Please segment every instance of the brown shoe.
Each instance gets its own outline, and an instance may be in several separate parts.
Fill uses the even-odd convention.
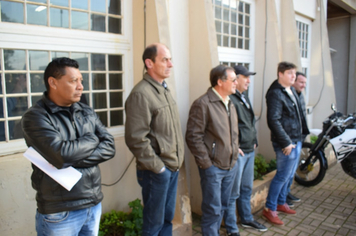
[[[277,205],[277,211],[282,212],[288,214],[296,214],[296,211],[291,209],[290,208],[286,202],[284,205]]]
[[[263,211],[263,216],[269,221],[273,224],[278,225],[284,225],[283,221],[280,220],[278,216],[278,213],[275,211],[273,211],[267,208],[266,207]]]

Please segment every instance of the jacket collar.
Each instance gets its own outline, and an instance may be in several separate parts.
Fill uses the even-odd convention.
[[[64,110],[66,110],[60,106],[59,106],[53,102],[48,98],[48,94],[46,90],[43,94],[42,99],[41,99],[46,106],[47,107],[48,107],[51,112],[52,113],[54,113]],[[71,109],[73,112],[78,110],[82,110],[82,107],[77,103],[73,103],[71,107]]]
[[[148,82],[151,86],[155,88],[158,93],[164,93],[166,89],[159,83],[155,80],[146,72],[143,77],[144,80]],[[167,88],[167,89],[169,92],[169,88]]]

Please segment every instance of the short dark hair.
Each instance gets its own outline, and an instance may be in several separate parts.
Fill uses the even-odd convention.
[[[298,71],[297,73],[296,71],[296,76],[295,80],[296,82],[299,75],[300,75],[304,77],[305,77],[307,76],[303,73]]]
[[[284,73],[286,70],[295,69],[297,68],[295,64],[289,62],[283,61],[284,62],[280,62],[278,65],[277,76],[278,77],[279,72]]]
[[[47,66],[44,73],[44,81],[47,91],[49,91],[49,86],[48,79],[49,77],[53,77],[56,79],[60,79],[61,77],[65,75],[65,68],[67,67],[71,67],[79,69],[79,65],[77,61],[66,57],[63,57],[59,58],[54,58]]]
[[[154,44],[150,45],[145,49],[142,57],[144,65],[147,71],[147,65],[146,67],[145,60],[147,59],[151,59],[154,63],[155,61],[155,59],[157,55],[157,44]]]
[[[229,70],[233,71],[235,70],[231,67],[224,65],[219,65],[210,70],[210,79],[211,87],[215,87],[216,86],[219,79],[223,80],[221,81],[226,81],[227,79],[227,71]]]

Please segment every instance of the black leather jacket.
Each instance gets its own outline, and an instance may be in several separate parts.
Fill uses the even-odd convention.
[[[279,148],[284,148],[291,144],[302,140],[302,134],[306,135],[310,133],[307,127],[306,120],[305,116],[303,114],[300,102],[295,90],[292,86],[291,89],[296,99],[297,103],[296,105],[288,94],[285,88],[278,83],[278,80],[275,80],[272,84],[268,90],[266,95],[267,109],[267,122],[269,127],[271,131],[271,141],[276,143],[281,147]],[[298,106],[299,112],[297,109]]]
[[[99,203],[103,199],[103,195],[101,191],[101,179],[100,170],[98,164],[114,157],[115,153],[114,138],[106,129],[99,119],[95,112],[87,105],[80,103],[75,103],[68,109],[58,106],[48,99],[45,92],[43,97],[22,116],[22,125],[24,136],[27,146],[31,146],[36,150],[50,163],[58,169],[72,166],[82,173],[82,177],[74,186],[70,191],[68,191],[34,165],[32,165],[33,171],[31,178],[33,187],[37,192],[36,196],[38,211],[42,214],[47,214],[65,211],[69,211],[92,207]]]

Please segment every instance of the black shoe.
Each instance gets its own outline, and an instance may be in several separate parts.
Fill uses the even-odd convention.
[[[240,236],[239,232],[235,233],[229,233],[226,235],[231,236]]]
[[[261,232],[267,231],[267,227],[266,227],[258,222],[254,220],[254,221],[249,222],[245,223],[241,223],[242,226],[246,228],[252,228],[257,230]]]
[[[287,198],[286,202],[290,208],[294,207],[294,205],[292,201]]]
[[[301,200],[301,199],[295,196],[290,193],[288,193],[287,197],[287,201],[288,200],[295,202],[300,202]]]

